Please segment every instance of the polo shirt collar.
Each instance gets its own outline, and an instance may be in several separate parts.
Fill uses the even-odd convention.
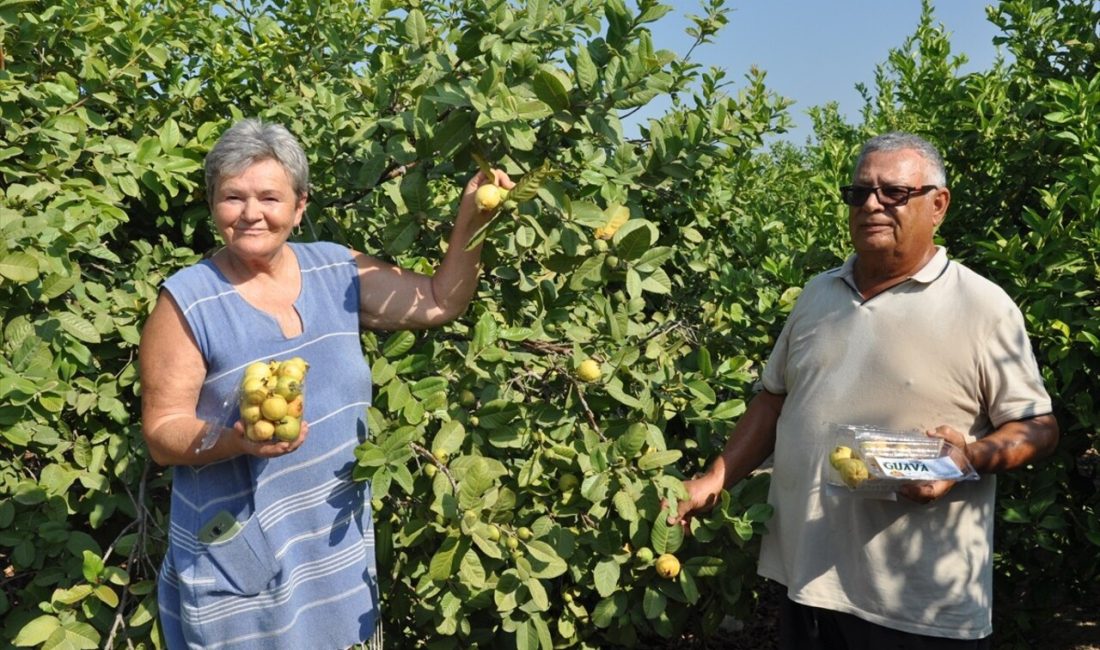
[[[907,278],[925,284],[929,284],[939,278],[949,263],[945,246],[935,245],[936,251],[931,259],[915,273]],[[842,266],[835,269],[829,273],[841,279],[853,289],[858,291],[854,278],[854,264],[858,255],[853,253],[845,261]]]

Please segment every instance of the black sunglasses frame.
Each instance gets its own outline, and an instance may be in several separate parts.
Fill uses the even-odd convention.
[[[934,189],[938,189],[939,185],[925,185],[918,187],[913,187],[897,185],[865,186],[848,185],[839,187],[841,200],[847,205],[854,207],[859,207],[865,204],[870,195],[874,193],[880,203],[884,206],[892,207],[906,205],[911,197],[922,195]],[[884,195],[880,190],[888,188],[894,190],[906,190],[906,196],[896,200]]]

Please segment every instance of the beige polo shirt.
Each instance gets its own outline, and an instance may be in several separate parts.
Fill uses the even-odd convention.
[[[960,264],[949,260],[943,248],[912,278],[864,302],[852,278],[854,255],[841,267],[816,276],[805,287],[789,317],[764,370],[763,385],[770,392],[786,395],[779,421],[769,502],[776,508],[762,546],[758,572],[787,586],[790,597],[798,603],[845,612],[887,627],[920,634],[965,639],[983,638],[991,633],[992,570],[995,476],[959,483],[939,501],[924,506],[902,498],[891,500],[861,498],[823,482],[833,424],[857,424],[920,431],[946,424],[976,440],[1006,422],[1049,413],[1052,405],[1044,388],[1019,309],[1003,290]]]

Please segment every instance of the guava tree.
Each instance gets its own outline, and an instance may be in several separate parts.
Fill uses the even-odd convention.
[[[390,638],[440,647],[471,643],[603,646],[716,625],[723,613],[750,608],[753,542],[766,518],[761,479],[742,486],[688,541],[661,516],[662,499],[675,500],[681,471],[711,454],[712,433],[740,413],[758,349],[727,355],[699,343],[729,325],[721,310],[691,302],[704,285],[695,274],[715,263],[687,199],[711,192],[713,175],[741,163],[781,121],[783,106],[755,75],[734,98],[723,94],[730,82],[654,46],[647,27],[669,9],[658,4],[582,1],[561,3],[153,2],[61,3],[14,3],[0,9],[3,137],[0,266],[2,305],[0,516],[3,636],[19,647],[157,645],[154,580],[165,538],[167,473],[149,463],[140,438],[134,357],[140,328],[163,278],[213,246],[202,188],[200,161],[224,126],[246,114],[283,122],[304,140],[315,172],[306,237],[334,239],[420,269],[437,257],[461,184],[483,159],[506,169],[527,188],[486,233],[486,274],[476,306],[449,329],[430,335],[376,333],[363,340],[375,371],[374,439],[357,451],[363,478],[374,479]],[[633,140],[624,133],[622,117],[660,96],[672,96],[670,111]],[[711,39],[725,19],[720,1],[702,7],[692,29],[700,44]],[[651,555],[676,554],[683,569],[658,576]],[[598,378],[574,373],[586,358],[598,364]]]

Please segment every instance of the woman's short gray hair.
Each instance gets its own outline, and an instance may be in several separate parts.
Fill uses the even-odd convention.
[[[294,192],[299,199],[305,197],[309,190],[309,164],[301,144],[290,131],[280,124],[263,122],[259,119],[251,118],[236,123],[223,133],[205,158],[205,177],[208,202],[212,203],[219,183],[223,177],[238,175],[253,164],[269,159],[274,159],[282,165],[290,178]]]
[[[946,188],[946,172],[943,159],[937,148],[927,140],[914,134],[903,132],[888,132],[869,139],[863,146],[858,157],[855,168],[856,173],[860,169],[866,156],[872,153],[883,151],[889,152],[901,150],[913,150],[919,153],[925,160],[930,168],[930,177],[925,182]]]

